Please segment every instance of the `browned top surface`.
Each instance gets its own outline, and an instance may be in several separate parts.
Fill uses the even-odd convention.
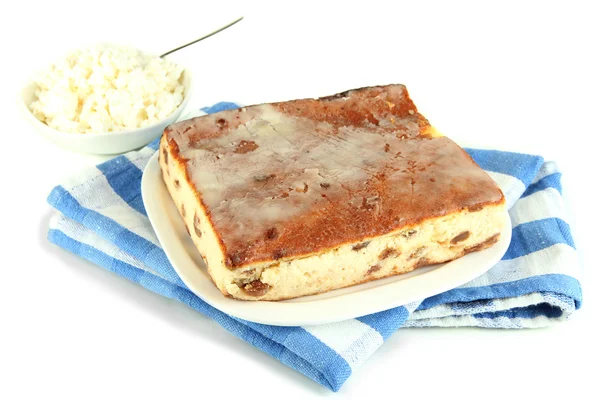
[[[360,89],[318,100],[310,99],[252,106],[188,120],[168,127],[164,135],[176,157],[186,164],[187,178],[196,189],[220,238],[229,266],[233,268],[254,262],[311,254],[345,243],[359,241],[466,208],[476,209],[484,205],[503,201],[503,195],[496,185],[459,146],[446,137],[432,137],[430,124],[416,109],[402,84]]]

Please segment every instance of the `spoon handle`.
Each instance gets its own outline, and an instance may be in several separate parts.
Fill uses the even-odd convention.
[[[243,16],[218,29],[195,40],[183,45],[173,49],[159,56],[162,58],[172,53],[196,43],[212,36],[232,26],[242,20],[244,18]]]

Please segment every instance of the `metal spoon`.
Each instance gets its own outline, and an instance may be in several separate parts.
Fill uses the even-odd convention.
[[[162,58],[172,53],[196,43],[212,36],[232,26],[242,20],[244,17],[242,16],[234,21],[220,28],[191,42],[188,43],[173,49],[159,56]]]

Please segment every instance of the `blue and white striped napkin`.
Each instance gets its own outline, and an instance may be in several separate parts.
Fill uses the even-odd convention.
[[[333,391],[337,391],[356,368],[368,359],[391,334],[401,327],[460,326],[507,328],[530,328],[547,326],[567,319],[581,304],[582,295],[578,279],[579,265],[569,227],[564,217],[559,170],[553,162],[544,162],[541,157],[515,153],[481,150],[468,150],[474,159],[502,188],[506,196],[513,227],[511,244],[503,259],[486,274],[462,286],[419,302],[360,318],[320,326],[280,327],[257,324],[231,317],[209,306],[187,289],[171,267],[153,231],[145,212],[140,191],[142,170],[159,145],[157,140],[144,149],[126,154],[84,171],[54,189],[47,200],[57,211],[51,220],[48,239],[57,245],[164,296],[178,300],[212,318],[227,330]],[[203,110],[209,113],[236,106],[230,103],[221,103]]]

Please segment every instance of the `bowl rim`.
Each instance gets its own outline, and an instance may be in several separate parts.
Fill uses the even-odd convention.
[[[32,120],[32,122],[45,131],[54,135],[73,140],[93,140],[93,138],[114,137],[120,137],[126,135],[133,135],[148,131],[152,131],[164,125],[165,121],[177,114],[181,114],[186,108],[192,93],[193,83],[193,78],[190,69],[183,67],[184,81],[184,89],[185,93],[181,102],[177,108],[166,117],[150,125],[138,128],[134,128],[111,132],[106,132],[72,133],[61,131],[49,126],[45,123],[39,120],[33,113],[24,98],[25,91],[31,88],[31,86],[36,85],[35,81],[31,78],[22,86],[19,95],[19,102],[28,119]]]

